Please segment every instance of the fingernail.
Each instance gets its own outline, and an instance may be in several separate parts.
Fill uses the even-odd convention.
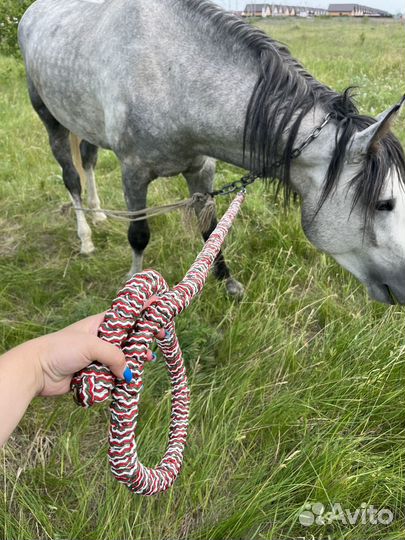
[[[133,375],[131,369],[128,367],[127,367],[124,372],[124,378],[126,382],[127,383],[131,383],[132,379],[133,379]]]

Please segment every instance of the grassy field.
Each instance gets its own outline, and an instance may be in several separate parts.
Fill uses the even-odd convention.
[[[347,273],[308,244],[300,228],[298,207],[287,213],[259,183],[249,190],[249,197],[227,243],[226,254],[236,277],[247,286],[243,302],[234,304],[212,278],[201,297],[178,321],[178,331],[187,361],[192,393],[191,425],[184,469],[178,483],[166,494],[150,499],[132,496],[110,476],[107,458],[108,407],[85,411],[77,407],[70,396],[58,399],[36,399],[7,445],[0,452],[0,538],[7,540],[58,539],[292,539],[297,537],[327,539],[403,539],[405,535],[405,446],[404,341],[405,321],[403,309],[370,302],[364,289]],[[4,351],[24,340],[58,329],[80,318],[107,308],[131,264],[124,225],[110,221],[93,232],[97,251],[90,259],[79,256],[73,214],[60,210],[68,198],[58,168],[50,153],[44,130],[28,103],[22,65],[18,60],[4,57],[0,58],[0,351]],[[375,114],[397,101],[404,91],[405,51],[404,28],[402,24],[335,20],[260,22],[266,31],[287,44],[317,78],[339,90],[358,84],[358,101],[362,111]],[[197,231],[192,234],[179,213],[151,221],[152,239],[146,255],[146,265],[162,272],[171,284],[180,279],[202,245]],[[141,456],[147,464],[155,464],[164,452],[170,399],[164,368],[159,364],[148,366],[142,402],[140,440]],[[357,523],[302,526],[298,515],[317,502],[329,510],[332,503],[353,511],[365,504],[392,511],[392,524]],[[124,208],[119,171],[113,154],[102,152],[97,172],[103,206]],[[162,204],[187,194],[183,179],[156,181],[150,195],[150,204]],[[237,178],[239,172],[226,164],[219,164],[217,185]],[[405,141],[403,123],[398,125],[398,135]],[[218,211],[223,212],[228,201],[221,200]]]

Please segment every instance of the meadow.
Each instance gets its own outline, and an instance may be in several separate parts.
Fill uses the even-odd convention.
[[[60,539],[160,539],[342,539],[397,540],[405,538],[405,376],[405,320],[403,307],[380,305],[369,300],[365,289],[328,257],[315,251],[301,232],[298,205],[287,210],[259,182],[250,188],[247,201],[228,239],[225,252],[235,276],[246,285],[246,294],[239,304],[228,299],[222,286],[211,277],[202,295],[176,322],[188,368],[192,400],[189,439],[182,475],[171,491],[153,498],[134,497],[111,477],[107,460],[108,407],[102,406],[86,411],[76,406],[70,395],[56,399],[36,398],[0,455],[0,538],[5,540]],[[106,309],[122,284],[131,263],[125,225],[111,220],[93,230],[97,253],[87,258],[80,256],[73,213],[65,204],[68,200],[59,168],[51,155],[45,131],[28,102],[22,63],[17,57],[0,56],[0,353],[20,342],[63,327],[83,317]],[[318,79],[339,91],[356,84],[360,111],[375,115],[399,100],[405,89],[405,52],[404,25],[399,22],[295,19],[257,22],[267,33],[284,42]],[[172,285],[181,279],[202,245],[198,231],[187,226],[179,212],[151,220],[152,239],[146,253],[146,266],[159,270]],[[161,362],[147,367],[139,435],[140,456],[146,464],[156,465],[165,449],[170,403],[167,378]],[[301,525],[300,513],[338,504],[352,512],[364,505],[392,511],[393,521],[386,525],[359,518],[352,524],[336,520],[329,524]],[[124,208],[119,167],[112,153],[102,151],[97,171],[100,196],[105,208]],[[187,191],[183,178],[156,180],[150,193],[150,204],[157,205],[183,198]],[[218,164],[217,185],[237,179],[241,172],[225,163]],[[396,132],[405,143],[404,120],[397,125]],[[222,214],[229,200],[218,200],[218,212]]]

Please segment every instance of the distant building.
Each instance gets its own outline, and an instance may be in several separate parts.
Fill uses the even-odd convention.
[[[270,4],[252,3],[254,4],[247,4],[244,11],[242,15],[247,17],[251,16],[260,17],[266,17],[271,15],[271,8]]]
[[[322,16],[328,15],[328,10],[320,8],[314,8],[298,6],[289,6],[280,4],[258,3],[247,4],[241,15],[244,17],[289,17],[294,16],[307,17]]]
[[[392,15],[385,11],[358,4],[330,4],[328,9],[329,15],[334,16],[340,16],[363,17],[392,17]]]

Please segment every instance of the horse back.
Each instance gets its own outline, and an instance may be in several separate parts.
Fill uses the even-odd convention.
[[[51,113],[65,127],[99,146],[112,147],[111,130],[115,139],[122,136],[115,131],[125,128],[128,117],[134,110],[144,111],[149,108],[151,95],[155,96],[153,105],[159,109],[159,93],[149,86],[158,83],[154,79],[159,71],[159,63],[164,61],[159,55],[160,62],[154,57],[150,36],[155,33],[149,24],[146,32],[146,3],[142,0],[135,2],[123,0],[37,0],[26,12],[19,25],[19,40],[26,67],[27,76]],[[160,81],[160,94],[163,95],[162,81]]]

